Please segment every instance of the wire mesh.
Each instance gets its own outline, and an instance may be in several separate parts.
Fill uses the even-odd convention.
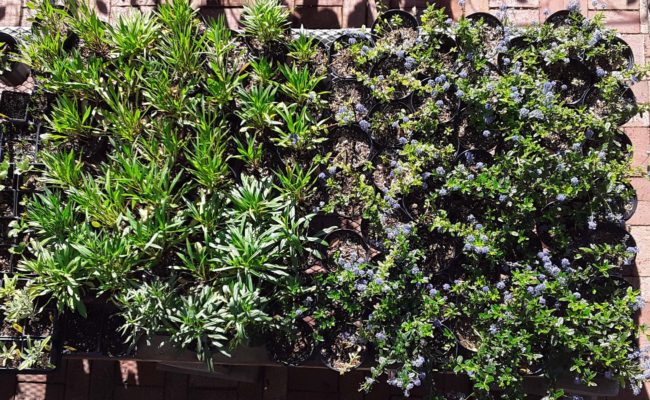
[[[25,93],[32,93],[34,89],[34,80],[31,73],[27,80],[23,83],[17,86],[10,86],[6,85],[2,82],[0,82],[0,93],[7,91],[11,91]],[[11,35],[18,40],[24,39],[29,33],[29,28],[23,27],[0,27],[0,32],[2,32]]]

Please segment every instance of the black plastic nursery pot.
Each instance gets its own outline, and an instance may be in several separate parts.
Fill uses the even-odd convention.
[[[333,78],[354,78],[354,68],[350,70],[353,66],[353,59],[346,50],[349,47],[357,43],[362,43],[369,47],[374,47],[374,42],[370,34],[358,33],[350,33],[348,34],[344,34],[336,38],[330,45],[328,59],[328,63],[329,71]]]
[[[394,55],[388,55],[381,58],[374,63],[372,65],[369,71],[369,77],[374,78],[381,76],[385,77],[390,75],[392,71],[397,71],[403,78],[408,76],[412,83],[416,78],[404,67],[404,59]],[[411,95],[409,86],[404,84],[400,81],[393,86],[395,90],[391,99],[391,101],[395,101],[408,102]]]
[[[553,25],[555,27],[567,26],[572,25],[576,21],[582,21],[585,17],[577,11],[565,10],[560,10],[548,16],[544,23]]]
[[[610,48],[621,46],[621,54],[622,58],[620,60],[616,60],[609,58],[598,58],[590,60],[590,64],[595,68],[599,67],[608,72],[631,70],[635,63],[633,51],[629,44],[624,40],[618,37],[615,37],[603,45]]]
[[[379,37],[383,36],[386,32],[399,29],[412,29],[417,30],[419,25],[417,18],[409,12],[398,9],[391,9],[379,14],[373,23],[371,29],[371,33],[376,36]],[[399,24],[395,22],[398,18],[400,22]]]
[[[536,49],[538,43],[532,38],[524,36],[518,36],[509,40],[507,44],[507,48],[505,52],[502,52],[497,55],[496,65],[500,73],[505,74],[509,73],[510,69],[518,59],[518,54],[529,49]],[[542,59],[539,55],[535,63],[541,64]]]
[[[550,201],[541,211],[535,222],[536,234],[545,246],[552,249],[565,248],[573,248],[581,244],[588,235],[587,228],[587,221],[590,213],[588,204],[585,201],[577,200],[565,201]],[[579,226],[578,221],[581,221]]]
[[[326,265],[329,270],[335,270],[342,267],[340,263],[345,265],[369,261],[370,254],[370,250],[368,245],[362,236],[356,231],[348,229],[339,229],[328,234],[324,239],[327,243],[326,258]]]
[[[320,350],[320,355],[322,363],[328,368],[342,374],[358,368],[363,364],[367,357],[369,351],[368,346],[365,340],[361,338],[355,327],[351,326],[343,329],[331,337],[327,337]]]
[[[350,166],[355,170],[359,170],[368,162],[373,159],[377,152],[369,134],[361,129],[357,124],[350,126],[344,126],[335,128],[331,134],[326,146],[326,151],[332,153],[332,163],[337,164]]]
[[[544,67],[545,72],[549,75],[549,78],[557,82],[556,86],[561,96],[564,96],[565,102],[568,106],[573,107],[579,106],[584,102],[588,92],[590,91],[595,80],[595,77],[590,69],[581,62],[575,59],[570,59],[568,63],[558,62],[548,65]]]
[[[372,124],[373,121],[387,125],[381,129],[373,129],[370,134],[373,141],[380,149],[400,147],[403,144],[399,142],[405,133],[399,126],[404,120],[404,117],[408,117],[413,111],[406,102],[397,101],[387,104],[377,103],[371,110],[369,114],[369,120]],[[381,137],[377,133],[382,133]]]
[[[313,337],[311,327],[302,319],[296,318],[294,329],[290,332],[278,331],[271,335],[270,339],[266,343],[266,349],[272,361],[285,366],[295,367],[300,365],[311,358],[317,346]]]
[[[435,102],[439,100],[443,102],[442,112],[438,117],[440,125],[447,126],[455,120],[462,104],[455,94],[455,86],[450,86],[448,90],[443,93],[437,93],[429,92],[427,87],[432,87],[435,83],[434,78],[427,78],[422,81],[422,89],[414,91],[408,99],[411,110],[417,110],[428,102],[431,101]]]
[[[25,93],[10,91],[3,91],[0,97],[0,117],[6,118],[12,123],[16,125],[23,126],[28,123],[28,110],[30,103],[31,95]]]
[[[584,243],[586,245],[608,245],[612,246],[621,245],[626,249],[636,249],[636,242],[633,236],[625,229],[623,225],[614,223],[599,223],[595,230],[589,232],[589,234],[585,236]],[[629,253],[629,258],[622,260],[622,265],[617,266],[621,268],[618,272],[622,274],[622,267],[625,265],[633,265],[636,259],[636,252]],[[615,265],[615,261],[611,263]]]
[[[18,62],[11,62],[10,69],[0,74],[0,81],[6,85],[11,86],[17,86],[25,82],[30,74],[30,70],[26,64]],[[18,50],[18,44],[15,38],[12,36],[3,32],[0,32],[0,44],[3,44],[5,53],[12,54],[16,54]]]
[[[466,16],[466,19],[474,23],[478,23],[482,20],[483,25],[481,33],[481,41],[488,53],[493,54],[496,49],[499,42],[503,39],[504,33],[504,29],[500,20],[495,16],[491,14],[483,12],[477,12]]]
[[[586,95],[584,102],[591,112],[601,117],[606,117],[612,115],[618,116],[617,121],[618,126],[622,126],[633,118],[638,112],[638,106],[636,98],[631,88],[627,86],[621,85],[618,91],[619,100],[607,102],[603,100],[599,89],[593,86]]]
[[[68,30],[63,41],[62,47],[64,51],[69,52],[78,46],[79,42],[79,36],[75,32]],[[43,21],[42,19],[37,17],[32,23],[31,28],[31,32],[37,32],[40,28]],[[54,8],[65,12],[65,13],[69,13],[68,8],[62,5],[56,4],[58,5],[53,5]]]
[[[359,123],[362,120],[367,119],[368,115],[374,104],[370,90],[354,78],[338,78],[331,81],[331,99],[329,103],[329,110],[332,117],[340,112],[341,107],[345,107],[349,112],[354,114],[353,121],[347,121]],[[363,108],[357,108],[357,104],[363,106]]]

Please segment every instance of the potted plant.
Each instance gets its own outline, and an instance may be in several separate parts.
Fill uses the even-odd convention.
[[[12,60],[12,56],[18,52],[18,42],[11,35],[4,33],[0,33],[0,72],[0,81],[9,86],[17,86],[26,81],[29,75],[30,71],[26,64]]]

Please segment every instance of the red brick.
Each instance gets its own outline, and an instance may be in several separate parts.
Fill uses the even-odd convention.
[[[0,4],[0,26],[18,26],[23,25],[26,21],[26,17],[20,0],[3,0]]]
[[[190,389],[189,394],[189,399],[194,400],[237,400],[237,392],[233,390],[225,390],[203,389]]]
[[[643,177],[644,178],[631,178],[632,184],[636,190],[636,197],[641,201],[650,201],[650,182],[647,178]]]
[[[617,11],[613,10],[611,11],[604,11],[605,21],[608,26],[617,30],[622,33],[640,33],[640,11]],[[591,17],[597,13],[594,11],[589,11],[589,16]]]
[[[650,226],[630,226],[630,233],[634,238],[639,249],[636,259],[636,265],[628,275],[643,277],[650,277]],[[649,296],[650,298],[650,291]]]
[[[301,25],[308,29],[340,28],[344,26],[344,24],[341,7],[316,7],[298,6],[294,9],[293,18],[293,23],[294,27],[300,27]]]
[[[117,386],[114,390],[112,400],[139,400],[148,399],[146,400],[163,399],[163,387],[125,387]]]
[[[114,6],[126,7],[141,6],[155,6],[161,3],[165,3],[165,1],[155,0],[111,0],[111,5]],[[200,0],[202,1],[193,0],[191,4],[193,5],[200,6],[211,0]]]
[[[632,86],[632,90],[634,93],[638,103],[648,103],[650,100],[648,93],[648,81],[640,81],[638,82]]]
[[[489,12],[489,7],[488,0],[466,0],[465,5],[464,12],[466,16],[472,13],[479,12]]]
[[[629,225],[650,225],[650,201],[639,201],[636,211],[634,215],[628,222]]]
[[[204,7],[203,7],[199,9],[201,15],[207,18],[215,18],[220,15],[224,15],[226,22],[227,26],[232,29],[239,29],[240,26],[239,23],[243,9],[235,7],[233,8]]]
[[[509,20],[516,25],[521,26],[528,25],[539,22],[539,11],[534,9],[526,9],[518,10],[508,9],[507,16]]]
[[[640,4],[639,0],[601,0],[599,4],[606,3],[606,9],[611,10],[640,10]],[[588,6],[590,10],[601,9],[603,7],[597,7],[590,1]]]
[[[647,111],[636,115],[628,122],[623,126],[624,128],[635,127],[646,127],[650,126],[650,116]]]
[[[624,128],[625,132],[632,142],[633,146],[633,155],[632,166],[640,168],[645,172],[650,164],[650,133],[647,128],[639,127],[634,128]]]
[[[15,400],[64,400],[64,385],[27,382],[18,382],[14,399]]]
[[[65,400],[87,400],[89,393],[90,377],[91,365],[89,360],[69,359],[71,360],[67,360],[66,375],[66,383]]]
[[[538,8],[540,4],[540,0],[489,0],[489,6],[492,8],[499,8],[505,3],[508,7],[513,8]]]
[[[647,52],[645,48],[645,44],[647,35],[645,34],[624,34],[620,36],[624,40],[629,44],[633,52],[634,56],[635,62],[640,65],[645,65],[645,56]]]
[[[294,0],[294,5],[299,6],[318,7],[343,6],[344,2],[343,0]]]
[[[116,376],[116,383],[131,386],[163,386],[165,379],[165,372],[156,370],[156,363],[152,362],[142,362],[130,360],[119,361],[120,376]]]

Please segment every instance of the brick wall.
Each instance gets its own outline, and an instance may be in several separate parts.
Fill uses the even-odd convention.
[[[376,11],[375,0],[285,0],[292,7],[296,27],[302,24],[307,28],[326,28],[355,27],[371,23]],[[622,36],[632,47],[637,63],[644,65],[650,58],[650,37],[648,33],[648,0],[608,0],[605,15],[607,23],[621,32]],[[650,302],[650,182],[641,177],[634,177],[633,181],[639,200],[637,212],[629,222],[629,227],[640,248],[636,266],[628,272],[629,279],[641,288],[645,298]],[[517,24],[525,24],[543,21],[546,13],[566,8],[570,0],[505,0],[510,18]],[[650,161],[650,119],[647,113],[633,119],[624,128],[634,144],[634,166],[646,167]],[[193,0],[193,4],[206,16],[225,14],[231,26],[236,26],[244,0]],[[106,19],[110,20],[134,7],[144,10],[151,10],[163,0],[93,0],[99,13]],[[464,14],[480,11],[494,12],[503,4],[504,0],[466,0],[462,8],[456,0],[440,0],[435,3],[447,8],[451,16],[457,18]],[[28,18],[29,13],[25,6],[26,0],[0,0],[0,26],[29,25]],[[386,0],[390,7],[411,10],[420,10],[428,5],[426,0]],[[633,88],[638,100],[645,103],[649,98],[648,81],[640,81]],[[591,0],[580,0],[581,11],[589,16],[597,12]],[[650,305],[639,316],[640,323],[650,323]],[[646,338],[641,338],[642,346],[649,343]],[[629,397],[624,394],[621,399]]]

